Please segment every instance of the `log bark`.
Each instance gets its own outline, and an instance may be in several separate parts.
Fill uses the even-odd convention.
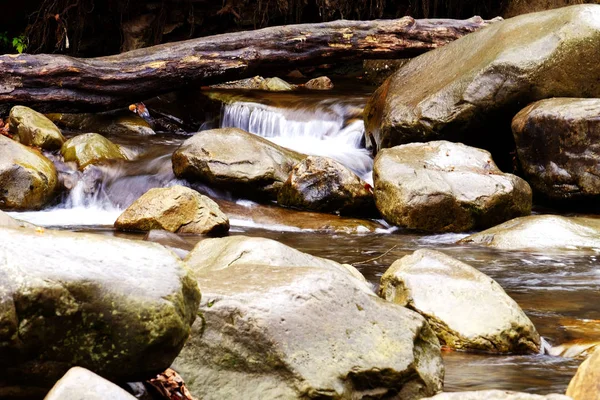
[[[43,109],[82,109],[115,107],[195,84],[206,85],[289,69],[301,66],[371,58],[401,58],[414,56],[453,41],[492,22],[476,17],[466,20],[421,20],[406,17],[395,20],[353,21],[342,20],[326,23],[291,25],[218,35],[155,46],[106,57],[81,59],[60,55],[0,55],[0,104],[27,104]]]

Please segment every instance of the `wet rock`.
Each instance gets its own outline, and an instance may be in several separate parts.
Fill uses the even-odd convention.
[[[118,218],[114,224],[115,229],[126,230],[149,231],[155,229],[163,229],[171,232],[201,234],[223,234],[229,230],[229,220],[214,201],[192,189],[178,185],[173,187],[163,188],[151,188],[126,209]]]
[[[294,151],[284,148],[258,136],[236,128],[225,128],[203,131],[199,132],[184,142],[174,153],[172,159],[174,173],[178,177],[201,182],[228,190],[237,195],[262,199],[276,199],[278,191],[286,180],[294,165],[301,161],[305,156]]]
[[[328,90],[333,89],[334,86],[330,78],[329,78],[325,76],[321,76],[323,77],[314,78],[308,81],[304,86],[306,89],[317,90]]]
[[[407,63],[411,59],[394,59],[396,60],[384,59],[380,60],[377,59],[373,60],[363,60],[363,70],[366,78],[371,84],[380,85],[395,72]]]
[[[111,381],[122,382],[147,379],[167,368],[179,352],[190,333],[190,326],[195,319],[200,296],[197,284],[181,260],[168,250],[157,244],[113,238],[107,236],[46,230],[4,229],[0,230],[0,325],[0,396],[45,392],[72,366],[87,368]]]
[[[496,353],[540,353],[540,337],[532,323],[516,302],[507,295],[500,285],[491,278],[471,266],[440,252],[431,250],[417,250],[412,254],[395,261],[382,277],[379,293],[382,298],[416,311],[425,317],[437,335],[441,343],[455,349],[468,350],[477,350]]]
[[[258,399],[303,399],[307,398],[340,399],[392,398],[417,399],[440,391],[443,377],[443,368],[438,340],[421,316],[405,308],[380,300],[346,272],[318,267],[282,267],[235,263],[221,270],[203,269],[194,271],[203,290],[203,301],[199,309],[204,318],[193,325],[193,333],[173,365],[185,380],[193,396],[207,400],[231,398]]]
[[[4,136],[0,136],[0,185],[2,189],[0,193],[0,209],[38,209],[47,203],[53,198],[58,187],[58,179],[56,170],[52,162],[41,154]]]
[[[123,389],[109,381],[84,368],[78,367],[73,367],[58,381],[43,400],[101,400],[105,399],[118,400],[133,400],[136,398]]]
[[[432,397],[426,398],[433,400],[572,400],[570,397],[558,394],[539,395],[521,392],[498,390],[485,390],[483,391],[460,392],[448,393],[442,393]]]
[[[228,82],[209,86],[210,88],[217,89],[260,89],[262,83],[266,80],[261,76],[253,76],[255,77],[245,79]]]
[[[600,118],[600,99],[586,99],[554,98],[533,103],[517,114],[513,120],[512,127],[519,160],[525,177],[535,191],[552,200],[578,199],[597,200],[600,196]]]
[[[66,161],[71,161],[76,162],[80,170],[82,170],[89,165],[112,160],[125,160],[126,158],[120,147],[104,137],[95,133],[88,133],[73,137],[65,142],[61,149],[61,153]]]
[[[290,91],[295,89],[295,86],[290,84],[283,80],[277,77],[273,77],[271,78],[267,78],[259,84],[259,89],[269,91]]]
[[[151,230],[145,235],[143,240],[151,242],[160,244],[166,247],[176,253],[180,258],[184,259],[189,253],[189,251],[194,247],[192,245],[175,233],[166,230],[154,229]]]
[[[365,112],[366,137],[376,151],[401,144],[444,139],[488,148],[500,153],[510,151],[510,122],[517,112],[530,102],[553,97],[600,97],[600,69],[596,57],[600,49],[600,5],[579,5],[545,12],[524,15],[496,23],[413,59],[391,76],[374,94],[368,102]]]
[[[55,150],[60,148],[65,140],[61,132],[56,125],[42,114],[23,106],[16,106],[11,109],[9,117],[10,130],[15,140],[27,146],[33,146],[48,150]]]
[[[5,228],[36,228],[36,226],[27,222],[12,218],[11,216],[4,212],[0,210],[0,227]]]
[[[284,267],[303,267],[308,266],[345,272],[359,280],[361,285],[366,283],[364,276],[353,266],[346,264],[341,264],[331,260],[304,253],[274,240],[258,237],[233,236],[223,238],[203,240],[196,245],[185,260],[187,264],[197,272],[218,271],[235,265],[256,264]]]
[[[361,234],[375,232],[380,229],[387,229],[385,226],[376,221],[363,219],[342,217],[330,214],[301,211],[293,210],[271,205],[253,204],[246,206],[222,200],[217,201],[223,211],[227,214],[232,221],[232,225],[253,226],[277,226],[284,230],[299,230],[319,232],[345,233],[350,234]]]
[[[465,244],[474,244],[507,250],[563,249],[568,248],[600,248],[600,219],[577,217],[565,217],[553,215],[535,215],[511,220],[490,229],[468,236],[458,242]]]
[[[575,400],[597,400],[600,396],[600,350],[596,350],[593,354],[584,361],[579,367],[575,375],[570,382],[566,391],[566,395],[571,397]]]
[[[348,168],[333,159],[315,156],[308,156],[293,168],[288,178],[279,191],[277,200],[280,205],[313,211],[333,213],[347,215],[376,215],[371,187]]]
[[[128,111],[119,115],[112,112],[106,113],[90,114],[92,113],[71,114],[65,113],[47,114],[47,117],[62,128],[77,132],[95,132],[104,135],[138,135],[143,136],[152,135],[156,134],[149,123],[139,116]]]
[[[596,349],[600,348],[600,341],[594,341],[592,342],[584,340],[576,340],[551,347],[548,351],[549,355],[562,357],[573,358],[577,358],[586,357],[593,353]]]
[[[530,187],[524,180],[511,174],[502,173],[494,163],[489,152],[460,144],[443,141],[437,141],[426,143],[415,143],[382,150],[374,161],[374,194],[377,207],[384,219],[394,225],[434,232],[458,232],[489,227],[518,216],[527,215],[531,212],[532,198]]]

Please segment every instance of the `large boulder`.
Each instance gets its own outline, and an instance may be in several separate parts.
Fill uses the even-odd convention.
[[[54,385],[52,389],[43,400],[103,400],[107,399],[116,400],[135,400],[136,398],[120,387],[109,381],[84,368],[78,367],[73,367]]]
[[[596,249],[600,248],[600,219],[594,218],[572,217],[566,217],[554,215],[535,215],[511,220],[497,226],[469,236],[458,242],[465,244],[473,244],[507,250],[532,250],[578,248],[589,248]]]
[[[498,390],[484,390],[480,391],[463,392],[445,393],[441,393],[437,395],[423,400],[572,400],[570,397],[559,394],[540,395],[521,392]]]
[[[42,207],[52,199],[58,187],[58,179],[56,170],[53,163],[41,154],[4,136],[0,136],[0,185],[2,189],[0,193],[0,209],[34,209]]]
[[[46,150],[53,150],[60,149],[65,140],[61,132],[55,124],[43,115],[27,107],[21,106],[16,106],[11,109],[9,116],[10,131],[14,136],[15,140],[25,145],[39,147]]]
[[[101,135],[96,133],[88,133],[76,136],[66,141],[61,148],[61,153],[67,162],[72,161],[76,163],[81,171],[89,165],[114,160],[126,160],[125,154],[120,147]]]
[[[278,191],[286,180],[294,165],[301,161],[305,156],[294,151],[284,148],[258,136],[236,128],[224,128],[199,132],[182,144],[174,153],[172,157],[173,169],[176,176],[194,181],[198,181],[226,189],[238,195],[264,199],[276,199]]]
[[[600,99],[553,98],[533,103],[517,114],[513,120],[512,127],[519,161],[525,177],[535,191],[547,198],[554,200],[577,199],[597,200],[600,196],[600,149],[597,144],[600,139]]]
[[[570,382],[566,391],[566,395],[571,397],[575,400],[597,400],[600,396],[600,349],[598,349],[580,365],[575,375]]]
[[[406,143],[445,139],[498,150],[498,154],[511,151],[510,124],[513,116],[526,105],[534,101],[552,97],[600,97],[600,69],[596,56],[600,50],[600,5],[580,5],[544,12],[524,15],[496,23],[411,60],[393,75],[374,94],[365,108],[366,137],[376,150]]]
[[[349,264],[341,264],[331,260],[307,254],[274,240],[258,237],[232,236],[223,238],[203,240],[194,247],[185,260],[197,272],[218,271],[235,265],[256,264],[283,267],[301,267],[308,266],[345,272],[349,273],[361,282],[366,284],[366,280],[358,270]]]
[[[375,211],[373,196],[370,186],[349,169],[335,160],[326,157],[308,156],[294,167],[278,194],[277,200],[280,205],[314,211],[350,215],[373,215]]]
[[[114,238],[99,235],[54,231],[1,228],[0,236],[0,399],[10,395],[44,393],[72,366],[87,368],[112,381],[122,382],[146,379],[167,368],[179,352],[190,333],[190,327],[196,316],[200,295],[196,281],[180,259],[170,251],[158,244]]]
[[[438,340],[425,320],[417,313],[379,299],[347,271],[310,265],[294,267],[230,263],[224,260],[219,268],[207,268],[188,260],[188,265],[195,270],[199,285],[203,288],[203,300],[200,307],[203,319],[195,322],[190,339],[174,363],[173,368],[181,373],[193,395],[206,400],[231,398],[258,399],[347,399],[388,398],[417,399],[440,392],[443,378],[443,368]]]
[[[491,278],[467,264],[437,251],[429,250],[418,250],[412,254],[398,260],[382,275],[379,293],[384,299],[417,311],[426,318],[442,343],[452,348],[464,350],[476,350],[497,353],[540,353],[540,338],[534,326],[516,302],[507,295],[500,285]]]
[[[118,218],[114,224],[115,228],[123,230],[149,231],[155,229],[163,229],[171,232],[199,234],[217,234],[226,233],[229,229],[229,220],[214,201],[192,189],[178,185],[173,187],[163,188],[153,188],[149,190],[128,207]]]
[[[382,150],[377,156],[374,163],[374,193],[376,205],[384,219],[394,225],[434,232],[457,232],[489,227],[518,216],[527,215],[531,212],[532,196],[530,187],[524,180],[511,174],[502,173],[494,163],[489,152],[460,144],[443,141],[436,141],[427,143],[415,143]]]

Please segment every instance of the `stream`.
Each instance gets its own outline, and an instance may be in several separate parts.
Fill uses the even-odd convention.
[[[231,217],[231,235],[259,236],[274,239],[305,252],[356,266],[370,282],[377,285],[381,276],[395,260],[420,248],[430,248],[440,250],[473,266],[496,280],[530,317],[549,347],[571,342],[595,341],[600,336],[600,271],[597,253],[589,250],[571,250],[540,253],[496,250],[453,244],[466,235],[456,234],[427,235],[389,227],[381,220],[382,228],[370,233],[331,233],[288,227],[285,222],[269,224],[253,222],[253,211],[257,206],[253,203],[201,185],[191,185],[196,189],[214,198],[234,203],[247,214],[243,218]],[[372,88],[341,87],[330,91],[274,93],[260,92],[241,93],[239,99],[222,107],[219,125],[223,127],[238,127],[303,153],[333,157],[371,183],[372,159],[364,145],[361,113]],[[112,229],[113,222],[124,209],[148,189],[186,183],[175,178],[171,169],[171,154],[188,136],[160,132],[153,136],[113,135],[108,138],[125,147],[133,161],[115,163],[110,165],[90,168],[84,173],[65,170],[72,189],[53,206],[37,212],[11,212],[12,216],[42,226],[138,239],[143,239],[143,234],[116,232]],[[500,356],[451,351],[445,351],[443,355],[446,367],[445,391],[496,389],[514,390],[540,394],[564,392],[581,360],[548,355]],[[197,236],[182,236],[190,248],[203,237]]]

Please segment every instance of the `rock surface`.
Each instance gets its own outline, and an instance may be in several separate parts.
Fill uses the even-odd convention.
[[[589,200],[597,200],[600,196],[600,99],[553,98],[533,103],[518,113],[513,120],[512,125],[518,156],[525,177],[534,191],[551,200],[580,199]]]
[[[52,199],[58,187],[58,179],[56,170],[51,161],[39,153],[4,136],[0,136],[0,185],[3,189],[0,193],[0,209],[33,209],[40,208]]]
[[[486,390],[482,391],[461,392],[449,393],[443,393],[422,400],[503,400],[572,400],[570,397],[559,394],[539,395],[520,392],[497,390]]]
[[[267,78],[260,82],[259,89],[269,91],[292,91],[295,87],[282,79],[277,77],[273,77],[271,78]]]
[[[190,333],[190,326],[195,319],[200,296],[197,284],[181,260],[174,254],[158,244],[114,238],[100,235],[44,230],[2,229],[0,234],[0,398],[10,395],[46,392],[70,367],[77,366],[87,368],[112,381],[122,382],[148,378],[167,368],[179,352]]]
[[[198,132],[191,138],[185,141],[172,155],[173,169],[176,176],[194,181],[198,181],[226,189],[238,195],[262,199],[276,199],[278,191],[286,180],[293,166],[306,157],[299,153],[286,149],[260,137],[236,128],[225,128]]]
[[[56,383],[52,389],[43,400],[102,400],[106,399],[117,400],[134,400],[136,398],[123,389],[109,381],[84,368],[78,367],[73,367]]]
[[[554,215],[535,215],[511,220],[490,229],[469,236],[459,241],[459,243],[481,245],[506,250],[544,250],[571,248],[600,248],[600,218],[566,217]]]
[[[11,216],[4,212],[0,210],[0,227],[5,228],[36,228],[36,226],[27,222],[12,218]]]
[[[600,70],[596,57],[600,49],[600,5],[579,5],[555,10],[524,15],[498,22],[437,49],[412,59],[384,83],[369,100],[365,112],[366,137],[376,150],[406,143],[445,139],[493,149],[510,151],[510,122],[517,112],[531,102],[552,97],[600,97]]]
[[[33,146],[48,150],[53,150],[60,149],[65,140],[61,132],[56,125],[42,114],[23,106],[16,106],[11,109],[9,116],[10,131],[14,136],[15,140],[27,146]]]
[[[116,115],[109,113],[101,113],[93,114],[87,113],[75,114],[63,113],[47,114],[46,116],[57,125],[65,129],[78,132],[95,132],[104,135],[142,135],[140,136],[154,135],[155,132],[146,120],[135,114],[129,113],[121,115]]]
[[[460,144],[443,141],[437,141],[426,143],[415,143],[382,150],[374,161],[374,193],[376,205],[384,219],[394,225],[434,232],[457,232],[489,227],[518,216],[527,215],[531,212],[532,196],[530,186],[519,177],[501,172],[494,163],[489,152]]]
[[[114,224],[115,228],[123,230],[149,231],[155,229],[163,229],[171,232],[201,234],[223,234],[229,230],[229,220],[214,201],[192,189],[178,185],[173,187],[163,188],[153,188],[149,190],[128,207],[118,218]]]
[[[540,353],[540,337],[532,323],[516,302],[509,297],[498,283],[476,269],[454,258],[433,250],[418,250],[413,253],[398,260],[382,275],[379,293],[382,298],[418,312],[424,316],[442,343],[452,348],[464,350],[477,350],[496,353]]]
[[[373,196],[370,186],[342,164],[330,158],[314,156],[308,156],[294,167],[278,194],[277,200],[280,205],[307,210],[348,215],[376,215]]]
[[[258,237],[233,236],[223,238],[203,240],[194,247],[185,260],[187,264],[197,272],[218,271],[236,265],[252,264],[257,265],[267,265],[281,267],[303,267],[308,266],[334,270],[349,273],[356,278],[363,284],[367,281],[356,268],[347,264],[341,264],[331,260],[304,253],[274,240]]]
[[[321,77],[311,79],[303,86],[306,88],[312,90],[328,90],[333,89],[334,86],[330,78],[329,78],[325,76],[321,76]]]
[[[570,382],[566,391],[566,395],[571,397],[575,400],[597,400],[600,396],[600,350],[596,350],[593,354],[584,361],[579,367],[575,375]]]
[[[67,162],[71,161],[76,162],[80,170],[82,170],[89,165],[112,160],[125,160],[126,158],[120,147],[104,137],[96,133],[88,133],[73,137],[65,142],[61,149],[61,153]]]
[[[174,363],[173,368],[181,373],[193,395],[206,400],[231,398],[258,399],[304,399],[308,398],[331,399],[399,398],[411,400],[434,394],[442,388],[443,368],[438,341],[424,319],[417,313],[379,299],[346,272],[316,267],[282,267],[235,263],[223,269],[195,271],[199,284],[203,289],[203,301],[199,307],[204,319],[194,323],[192,336]]]

